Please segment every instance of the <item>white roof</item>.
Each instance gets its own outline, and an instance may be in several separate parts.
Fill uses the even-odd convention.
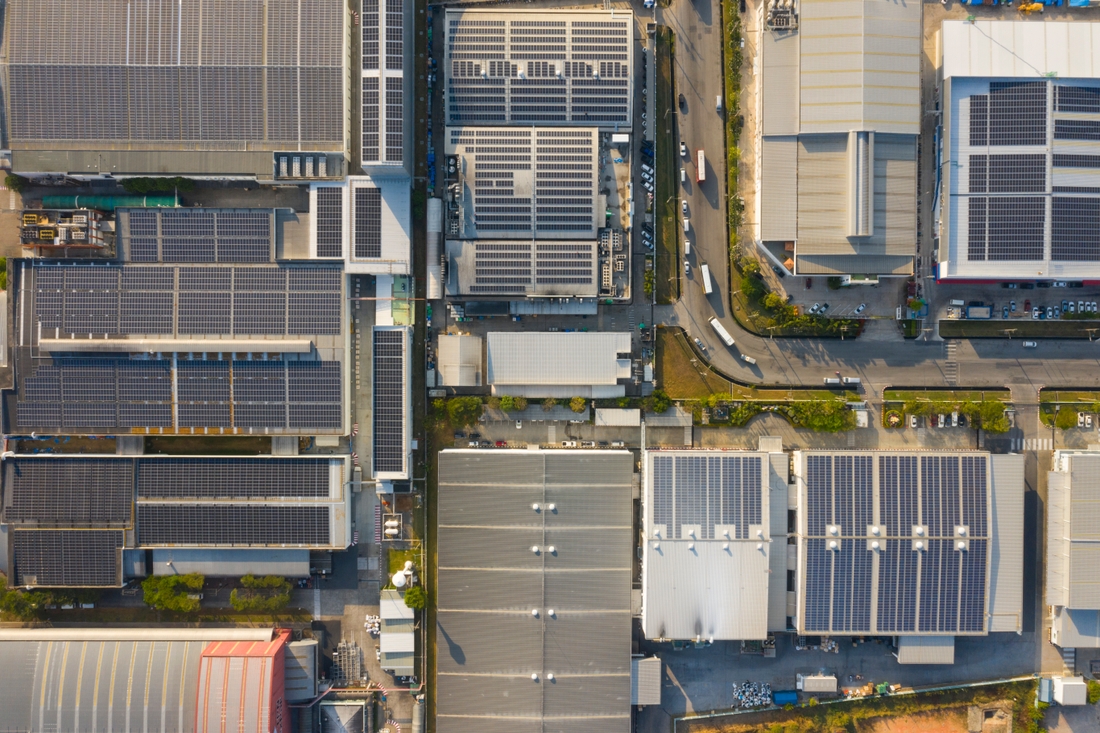
[[[1035,20],[978,20],[974,22],[959,20],[944,20],[942,26],[943,77],[1017,77],[1039,79],[1052,74],[1059,78],[1100,78],[1100,24],[1075,20],[1071,22]]]
[[[632,657],[631,705],[661,705],[661,683],[662,663],[660,657]]]
[[[1054,697],[1055,701],[1064,706],[1073,705],[1085,705],[1087,701],[1087,686],[1082,676],[1075,677],[1053,677]]]
[[[391,632],[387,633],[384,628],[380,634],[380,649],[383,654],[388,654],[398,652],[411,652],[415,651],[415,635],[412,631],[395,633]]]
[[[899,664],[954,664],[955,640],[954,636],[899,636],[898,641],[898,649],[897,656]]]
[[[487,382],[491,385],[615,385],[617,380],[630,377],[631,334],[626,332],[563,333],[554,332],[492,332],[487,334]],[[626,354],[628,358],[620,359],[618,354]]]
[[[414,610],[408,607],[405,603],[402,595],[396,590],[389,589],[381,591],[380,598],[380,618],[385,619],[414,619]]]
[[[1094,570],[1100,562],[1100,484],[1100,452],[1061,452],[1056,453],[1055,470],[1048,477],[1049,490],[1047,536],[1047,604],[1082,610],[1100,610],[1100,580]]]
[[[643,574],[642,628],[647,639],[766,639],[768,626],[769,554],[775,552],[786,554],[786,543],[770,541],[769,525],[770,461],[767,454],[745,451],[647,451],[645,459]],[[710,458],[740,458],[760,460],[761,523],[750,523],[740,531],[734,524],[693,525],[689,511],[700,501],[706,503],[708,470],[718,470]],[[655,460],[673,457],[670,492],[668,496],[677,513],[673,523],[659,523],[655,495]],[[716,473],[709,479],[722,481]]]
[[[438,366],[442,386],[482,386],[482,340],[479,336],[463,335],[440,335],[438,341]]]
[[[640,426],[641,415],[641,411],[637,409],[597,408],[595,415],[595,426],[611,426],[634,427]]]

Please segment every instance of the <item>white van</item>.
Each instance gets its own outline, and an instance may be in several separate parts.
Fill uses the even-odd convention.
[[[722,96],[718,95],[716,99],[716,112],[721,113],[722,109]]]
[[[684,254],[687,258],[691,253],[691,244],[690,240],[685,237],[684,244]]]
[[[750,356],[745,354],[740,355],[741,360],[751,364],[755,364],[757,363],[756,359]]]
[[[842,380],[843,384],[850,385],[857,385],[861,384],[861,379],[857,377],[844,377]]]
[[[681,183],[686,183],[686,172],[685,168],[681,167],[680,172],[680,177]]]
[[[684,215],[683,220],[683,229],[685,233],[688,233],[690,228],[690,221],[688,217]]]
[[[841,384],[841,378],[830,378],[826,377],[828,378],[824,378],[823,383],[827,385],[834,385]]]
[[[951,306],[961,307],[965,306],[965,302],[962,300],[953,299],[949,301]]]

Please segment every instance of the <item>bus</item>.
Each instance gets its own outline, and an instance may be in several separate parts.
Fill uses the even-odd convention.
[[[697,149],[697,183],[703,183],[705,180],[705,158],[703,149]]]
[[[717,319],[712,317],[709,321],[710,324],[722,340],[727,346],[733,346],[735,342],[728,332]]]
[[[703,288],[706,295],[710,295],[713,290],[710,278],[709,268],[707,264],[703,263],[700,268]]]

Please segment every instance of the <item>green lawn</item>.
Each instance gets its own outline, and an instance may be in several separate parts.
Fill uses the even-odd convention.
[[[996,389],[967,391],[963,390],[908,390],[904,391],[887,389],[883,395],[883,402],[936,401],[964,401],[979,402],[985,399],[998,399],[1007,402],[1010,398],[1010,391],[1003,389]]]
[[[675,302],[680,295],[679,231],[677,216],[678,143],[674,133],[675,112],[672,68],[673,34],[669,27],[659,26],[656,33],[655,106],[655,160],[656,176],[654,202],[654,223],[656,235],[655,259],[656,303],[669,304]]]
[[[1089,339],[1091,330],[1093,339],[1100,337],[1100,321],[1054,320],[1042,320],[1021,319],[1017,320],[944,320],[939,322],[939,333],[942,338],[1009,338],[1007,331],[1011,329],[1011,339],[1040,339],[1045,338],[1068,339]]]

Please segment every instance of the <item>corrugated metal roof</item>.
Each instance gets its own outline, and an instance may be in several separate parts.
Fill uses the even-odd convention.
[[[761,141],[761,211],[760,238],[765,241],[793,241],[797,238],[798,206],[798,142],[796,137],[767,137]]]
[[[977,20],[973,22],[961,20],[945,20],[942,24],[941,46],[943,57],[943,77],[1014,77],[1037,78],[1050,75],[1060,78],[1100,78],[1100,24],[1080,21],[1048,21]]]
[[[897,656],[899,664],[954,664],[955,638],[951,636],[899,636],[898,641],[898,649]]]
[[[491,385],[615,385],[619,379],[629,377],[629,355],[631,351],[631,334],[623,332],[559,333],[537,332],[490,332],[487,336],[487,383]],[[626,364],[619,358],[625,354]]]
[[[1100,647],[1100,610],[1061,609],[1055,613],[1052,624],[1054,634],[1051,641],[1063,648],[1095,648]]]
[[[661,705],[661,687],[662,663],[660,657],[633,657],[632,662],[632,674],[631,705]]]
[[[415,615],[414,610],[410,608],[405,604],[403,595],[399,591],[392,589],[383,589],[380,594],[380,618],[389,620],[406,619],[413,619]]]
[[[1047,552],[1048,556],[1047,597],[1052,604],[1062,604],[1074,609],[1100,609],[1100,578],[1095,571],[1100,562],[1100,545],[1095,541],[1100,540],[1100,453],[1081,453],[1060,454],[1054,465],[1064,469],[1050,473],[1048,484],[1049,498]]]
[[[445,522],[440,527],[437,643],[440,647],[437,727],[441,732],[490,731],[592,730],[629,731],[630,694],[630,586],[632,535],[631,505],[633,457],[625,451],[455,451],[440,453],[439,511]]]
[[[195,730],[200,733],[225,730],[227,726],[242,732],[269,733],[273,715],[279,715],[283,711],[273,709],[273,705],[284,706],[285,646],[291,634],[286,629],[278,631],[275,639],[265,642],[253,641],[213,642],[203,650],[199,666],[197,703],[195,714]]]
[[[851,130],[870,130],[917,135],[920,131],[921,5],[915,2],[893,2],[889,0],[800,0],[800,65],[800,132],[847,132]]]
[[[760,85],[762,110],[761,129],[763,135],[796,135],[799,131],[799,48],[800,38],[797,33],[765,30],[761,35],[762,84]]]
[[[482,386],[482,347],[483,341],[480,337],[465,335],[441,335],[439,338],[437,362],[442,386]]]
[[[774,546],[785,542],[788,524],[788,499],[789,459],[786,453],[769,453],[768,457],[770,465],[769,477],[770,487],[768,506],[770,518],[770,533],[773,540],[773,551],[769,553],[769,571],[772,578],[785,578],[788,567],[788,554],[790,545]],[[787,584],[783,582],[772,582],[768,581],[767,618],[768,631],[787,631]]]
[[[317,695],[317,653],[320,646],[316,640],[309,639],[300,641],[290,642],[287,646],[284,668],[285,692],[288,701],[295,702],[312,700]]]
[[[255,549],[153,549],[153,575],[163,575],[197,573],[213,577],[239,577],[249,574],[260,576],[275,575],[291,578],[303,578],[309,576],[309,550]]]
[[[991,551],[989,559],[990,612],[990,632],[1018,632],[1022,627],[1024,562],[1023,557],[1024,535],[1024,455],[990,455],[991,510]]]
[[[770,542],[771,465],[768,454],[734,451],[675,450],[645,453],[645,483],[643,503],[644,531],[642,586],[643,596],[642,629],[648,639],[765,639],[768,630],[769,556],[781,548],[785,565],[785,545]],[[690,523],[691,507],[710,506],[707,486],[735,480],[729,477],[747,472],[744,462],[728,469],[709,463],[687,465],[683,459],[718,458],[742,458],[756,463],[760,484],[754,488],[738,483],[734,490],[760,496],[760,524],[749,524],[746,536],[716,521],[700,526],[694,538],[683,527]],[[661,479],[662,486],[667,482],[668,499],[678,509],[674,525],[681,528],[679,535],[665,524],[655,524],[655,461],[671,457],[675,474]],[[756,529],[764,535],[758,539]]]

